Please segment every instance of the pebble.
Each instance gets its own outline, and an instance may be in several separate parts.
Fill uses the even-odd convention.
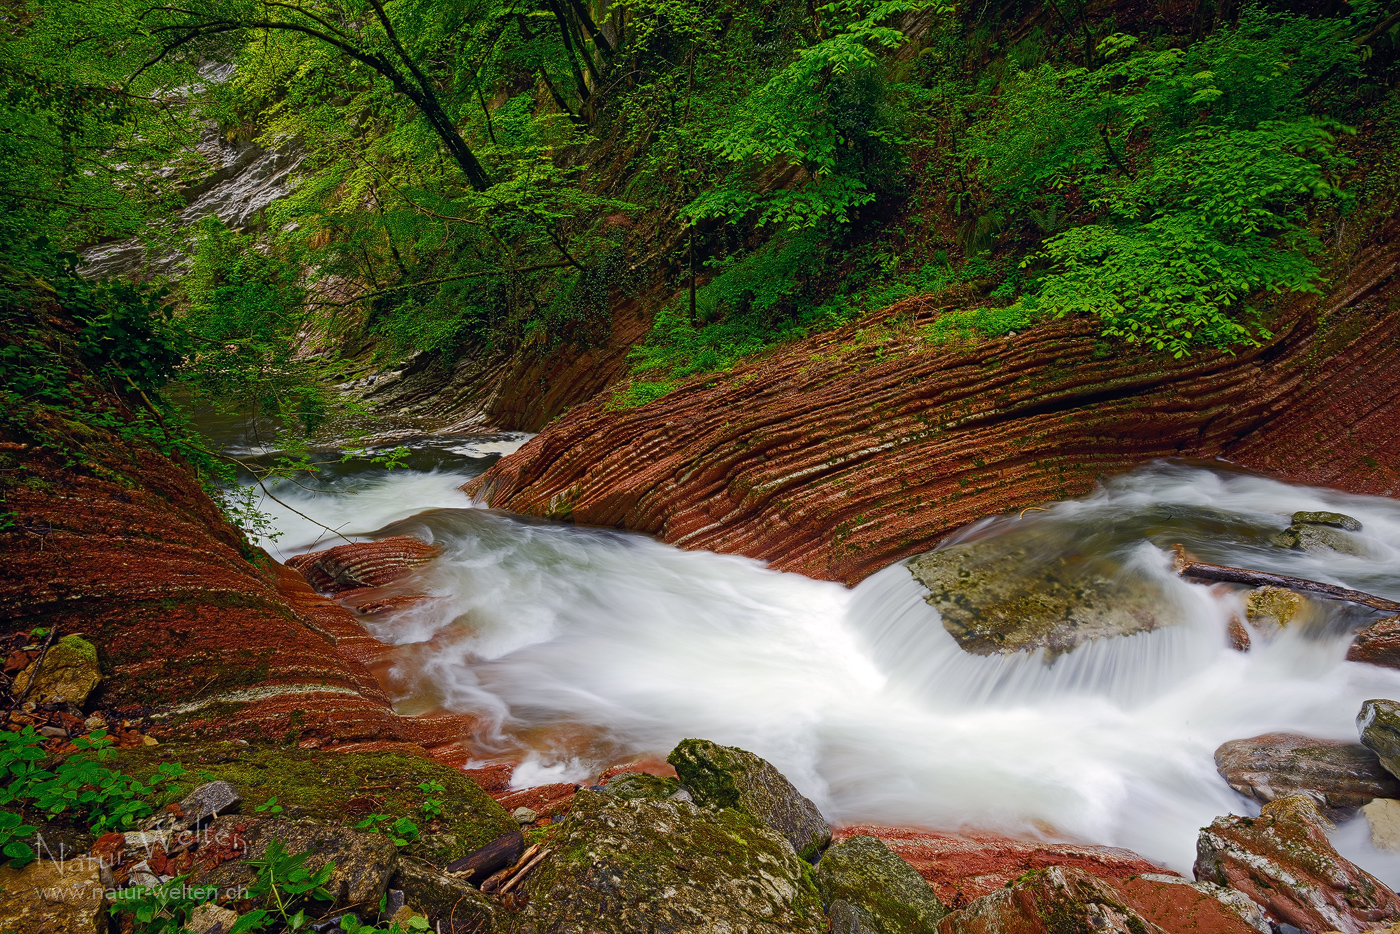
[[[527,807],[522,806],[516,808],[512,813],[512,817],[519,823],[523,825],[535,822],[538,816],[535,811]]]

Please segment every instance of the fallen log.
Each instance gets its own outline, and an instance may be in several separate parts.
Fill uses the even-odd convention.
[[[1253,570],[1193,562],[1182,566],[1177,570],[1180,576],[1204,580],[1245,584],[1255,586],[1272,586],[1315,594],[1330,599],[1362,605],[1384,612],[1400,612],[1400,602],[1331,584]]]
[[[523,834],[518,829],[502,836],[445,867],[447,873],[459,875],[469,883],[478,884],[503,868],[514,865],[520,858],[525,846]]]

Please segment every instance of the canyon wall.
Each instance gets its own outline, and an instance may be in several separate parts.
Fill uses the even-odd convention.
[[[937,344],[926,327],[967,296],[927,296],[908,300],[844,328],[783,347],[725,373],[698,378],[654,403],[635,409],[614,409],[609,391],[576,408],[466,488],[486,504],[523,513],[651,533],[672,544],[751,556],[810,576],[853,583],[898,559],[930,549],[945,535],[974,519],[1086,493],[1100,477],[1158,458],[1222,458],[1287,479],[1382,495],[1400,493],[1400,313],[1394,252],[1379,250],[1355,260],[1327,299],[1284,307],[1271,323],[1276,335],[1262,346],[1230,354],[1199,352],[1179,361],[1098,338],[1094,321],[1063,321],[992,339]]]

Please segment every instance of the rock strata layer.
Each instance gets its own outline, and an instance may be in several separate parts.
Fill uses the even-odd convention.
[[[1400,798],[1400,782],[1384,767],[1375,753],[1360,743],[1316,739],[1295,734],[1274,733],[1225,743],[1215,751],[1216,768],[1233,789],[1262,803],[1297,793],[1307,794],[1328,809],[1343,810],[1358,808],[1377,798]]]
[[[1400,668],[1400,615],[1381,620],[1359,631],[1355,636],[1346,656],[1347,660],[1367,663],[1389,668]]]
[[[1289,924],[1309,932],[1339,931],[1351,934],[1400,920],[1400,898],[1379,880],[1340,856],[1327,838],[1328,824],[1311,798],[1295,794],[1266,804],[1259,818],[1232,816],[1218,818],[1199,834],[1195,872],[1197,879],[1235,888],[1264,908],[1275,922]]]
[[[349,543],[321,551],[295,556],[286,560],[286,565],[302,574],[316,591],[327,594],[337,594],[360,588],[379,588],[400,580],[417,568],[428,564],[441,550],[437,547],[410,536],[394,536],[374,541]]]
[[[878,838],[929,882],[943,905],[959,909],[974,900],[997,890],[1030,871],[1059,866],[1075,868],[1101,878],[1120,879],[1142,874],[1163,872],[1161,867],[1129,850],[1119,848],[1031,842],[988,834],[953,834],[869,825],[854,825],[841,828],[834,837],[839,841],[862,835]]]
[[[1227,356],[1203,352],[1175,362],[1105,345],[1089,322],[1064,322],[966,345],[936,343],[926,327],[961,299],[912,298],[849,327],[797,342],[721,375],[697,378],[656,402],[634,409],[618,409],[608,393],[570,410],[515,454],[500,461],[466,489],[492,506],[585,524],[645,531],[679,546],[748,555],[810,576],[852,583],[901,558],[928,551],[949,532],[983,516],[1086,493],[1100,474],[1122,471],[1159,457],[1221,457],[1289,479],[1365,493],[1390,494],[1400,489],[1400,311],[1386,309],[1386,297],[1395,289],[1393,256],[1379,254],[1361,259],[1328,301],[1333,322],[1347,320],[1349,340],[1316,330],[1314,315],[1293,311],[1271,325],[1277,336],[1262,347]],[[1316,444],[1319,432],[1337,443]]]

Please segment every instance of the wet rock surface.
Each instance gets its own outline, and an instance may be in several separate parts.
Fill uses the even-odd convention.
[[[379,588],[398,581],[431,561],[441,550],[437,547],[410,536],[393,536],[373,541],[349,543],[321,551],[295,556],[287,560],[286,564],[303,575],[311,586],[320,593],[337,594],[361,588]]]
[[[1328,824],[1311,797],[1293,794],[1265,805],[1259,818],[1232,816],[1218,818],[1199,834],[1195,872],[1198,879],[1237,889],[1266,910],[1272,920],[1310,931],[1356,932],[1400,920],[1400,898],[1380,881],[1337,854],[1327,837]]]
[[[1297,524],[1335,527],[1351,532],[1360,532],[1363,527],[1360,521],[1350,516],[1336,512],[1324,511],[1300,511],[1292,514],[1292,524]]]
[[[1251,738],[1231,741],[1221,745],[1215,752],[1216,768],[1234,790],[1264,803],[1293,794],[1302,793],[1313,797],[1325,808],[1341,811],[1358,808],[1377,798],[1400,798],[1400,782],[1386,769],[1373,751],[1360,743],[1316,739],[1296,734],[1272,733]]]
[[[1140,916],[1119,891],[1106,881],[1074,868],[1056,866],[1026,874],[1011,885],[975,900],[962,909],[946,917],[939,925],[940,934],[1057,934],[1064,932],[1098,932],[1102,934],[1162,934],[1164,929]]]
[[[784,776],[766,760],[736,747],[725,747],[704,740],[686,739],[679,744],[667,758],[698,805],[707,807],[739,809],[753,816],[782,835],[802,858],[812,861],[831,840],[832,831],[814,804],[799,793]]]
[[[1378,621],[1359,631],[1355,636],[1346,656],[1347,660],[1367,663],[1389,668],[1400,668],[1400,615]]]
[[[930,883],[941,903],[950,908],[959,908],[1004,886],[1031,871],[1057,866],[1073,867],[1098,877],[1116,879],[1147,873],[1161,873],[1163,868],[1131,851],[1119,848],[1033,842],[988,834],[956,834],[869,825],[855,825],[842,828],[836,834],[837,842],[864,834],[879,839]]]
[[[496,918],[500,910],[499,903],[465,881],[442,872],[428,864],[410,858],[401,860],[389,884],[404,893],[406,907],[427,917],[434,930],[439,923],[443,931],[455,931],[459,930],[488,932],[496,929]]]
[[[939,611],[945,628],[965,651],[980,655],[1044,649],[1053,657],[1094,639],[1150,631],[1160,626],[1161,595],[1145,585],[1116,582],[1110,568],[1088,565],[1074,555],[1047,556],[1030,545],[1010,549],[1003,541],[958,544],[922,555],[908,562],[909,571],[929,592],[925,600]]]
[[[915,297],[839,329],[798,341],[722,374],[700,376],[664,398],[638,408],[618,409],[606,394],[575,406],[514,455],[501,460],[468,488],[495,508],[651,533],[677,546],[742,554],[815,577],[853,583],[899,559],[926,552],[953,531],[977,519],[1086,493],[1099,478],[1162,457],[1227,457],[1235,463],[1300,482],[1384,495],[1400,484],[1400,310],[1376,316],[1344,344],[1318,332],[1312,315],[1284,316],[1265,346],[1231,355],[1204,353],[1168,362],[1099,354],[1091,323],[1062,322],[964,346],[936,346],[922,340],[922,330],[961,296]],[[1327,301],[1343,301],[1377,287],[1393,269],[1391,254],[1380,248],[1361,255]],[[1346,443],[1317,444],[1341,431]]]
[[[1311,617],[1312,604],[1299,593],[1279,587],[1263,586],[1252,590],[1245,596],[1246,618],[1250,624],[1266,633],[1275,633],[1296,621]]]
[[[1281,547],[1312,553],[1321,553],[1332,552],[1361,557],[1366,556],[1366,551],[1361,541],[1344,531],[1333,527],[1295,523],[1275,537],[1274,542]]]
[[[931,888],[914,869],[875,837],[855,836],[831,847],[823,855],[815,873],[817,886],[834,924],[840,911],[832,909],[836,903],[841,902],[859,909],[858,923],[878,934],[933,934],[939,921],[947,912]]]
[[[827,931],[827,920],[808,868],[782,837],[747,814],[732,808],[712,810],[679,801],[621,800],[588,789],[579,792],[570,811],[549,843],[550,853],[520,886],[526,904],[508,918],[503,931],[572,934],[583,931],[611,934],[684,931],[699,934],[805,932],[816,934]]]
[[[1361,742],[1376,753],[1384,767],[1394,775],[1400,778],[1400,702],[1387,699],[1372,699],[1364,702],[1357,718],[1357,726]]]
[[[1170,932],[1217,932],[1221,934],[1248,934],[1251,930],[1263,934],[1273,934],[1273,930],[1261,908],[1239,891],[1211,883],[1195,882],[1165,874],[1150,874],[1112,881],[1113,885],[1140,916]]]

